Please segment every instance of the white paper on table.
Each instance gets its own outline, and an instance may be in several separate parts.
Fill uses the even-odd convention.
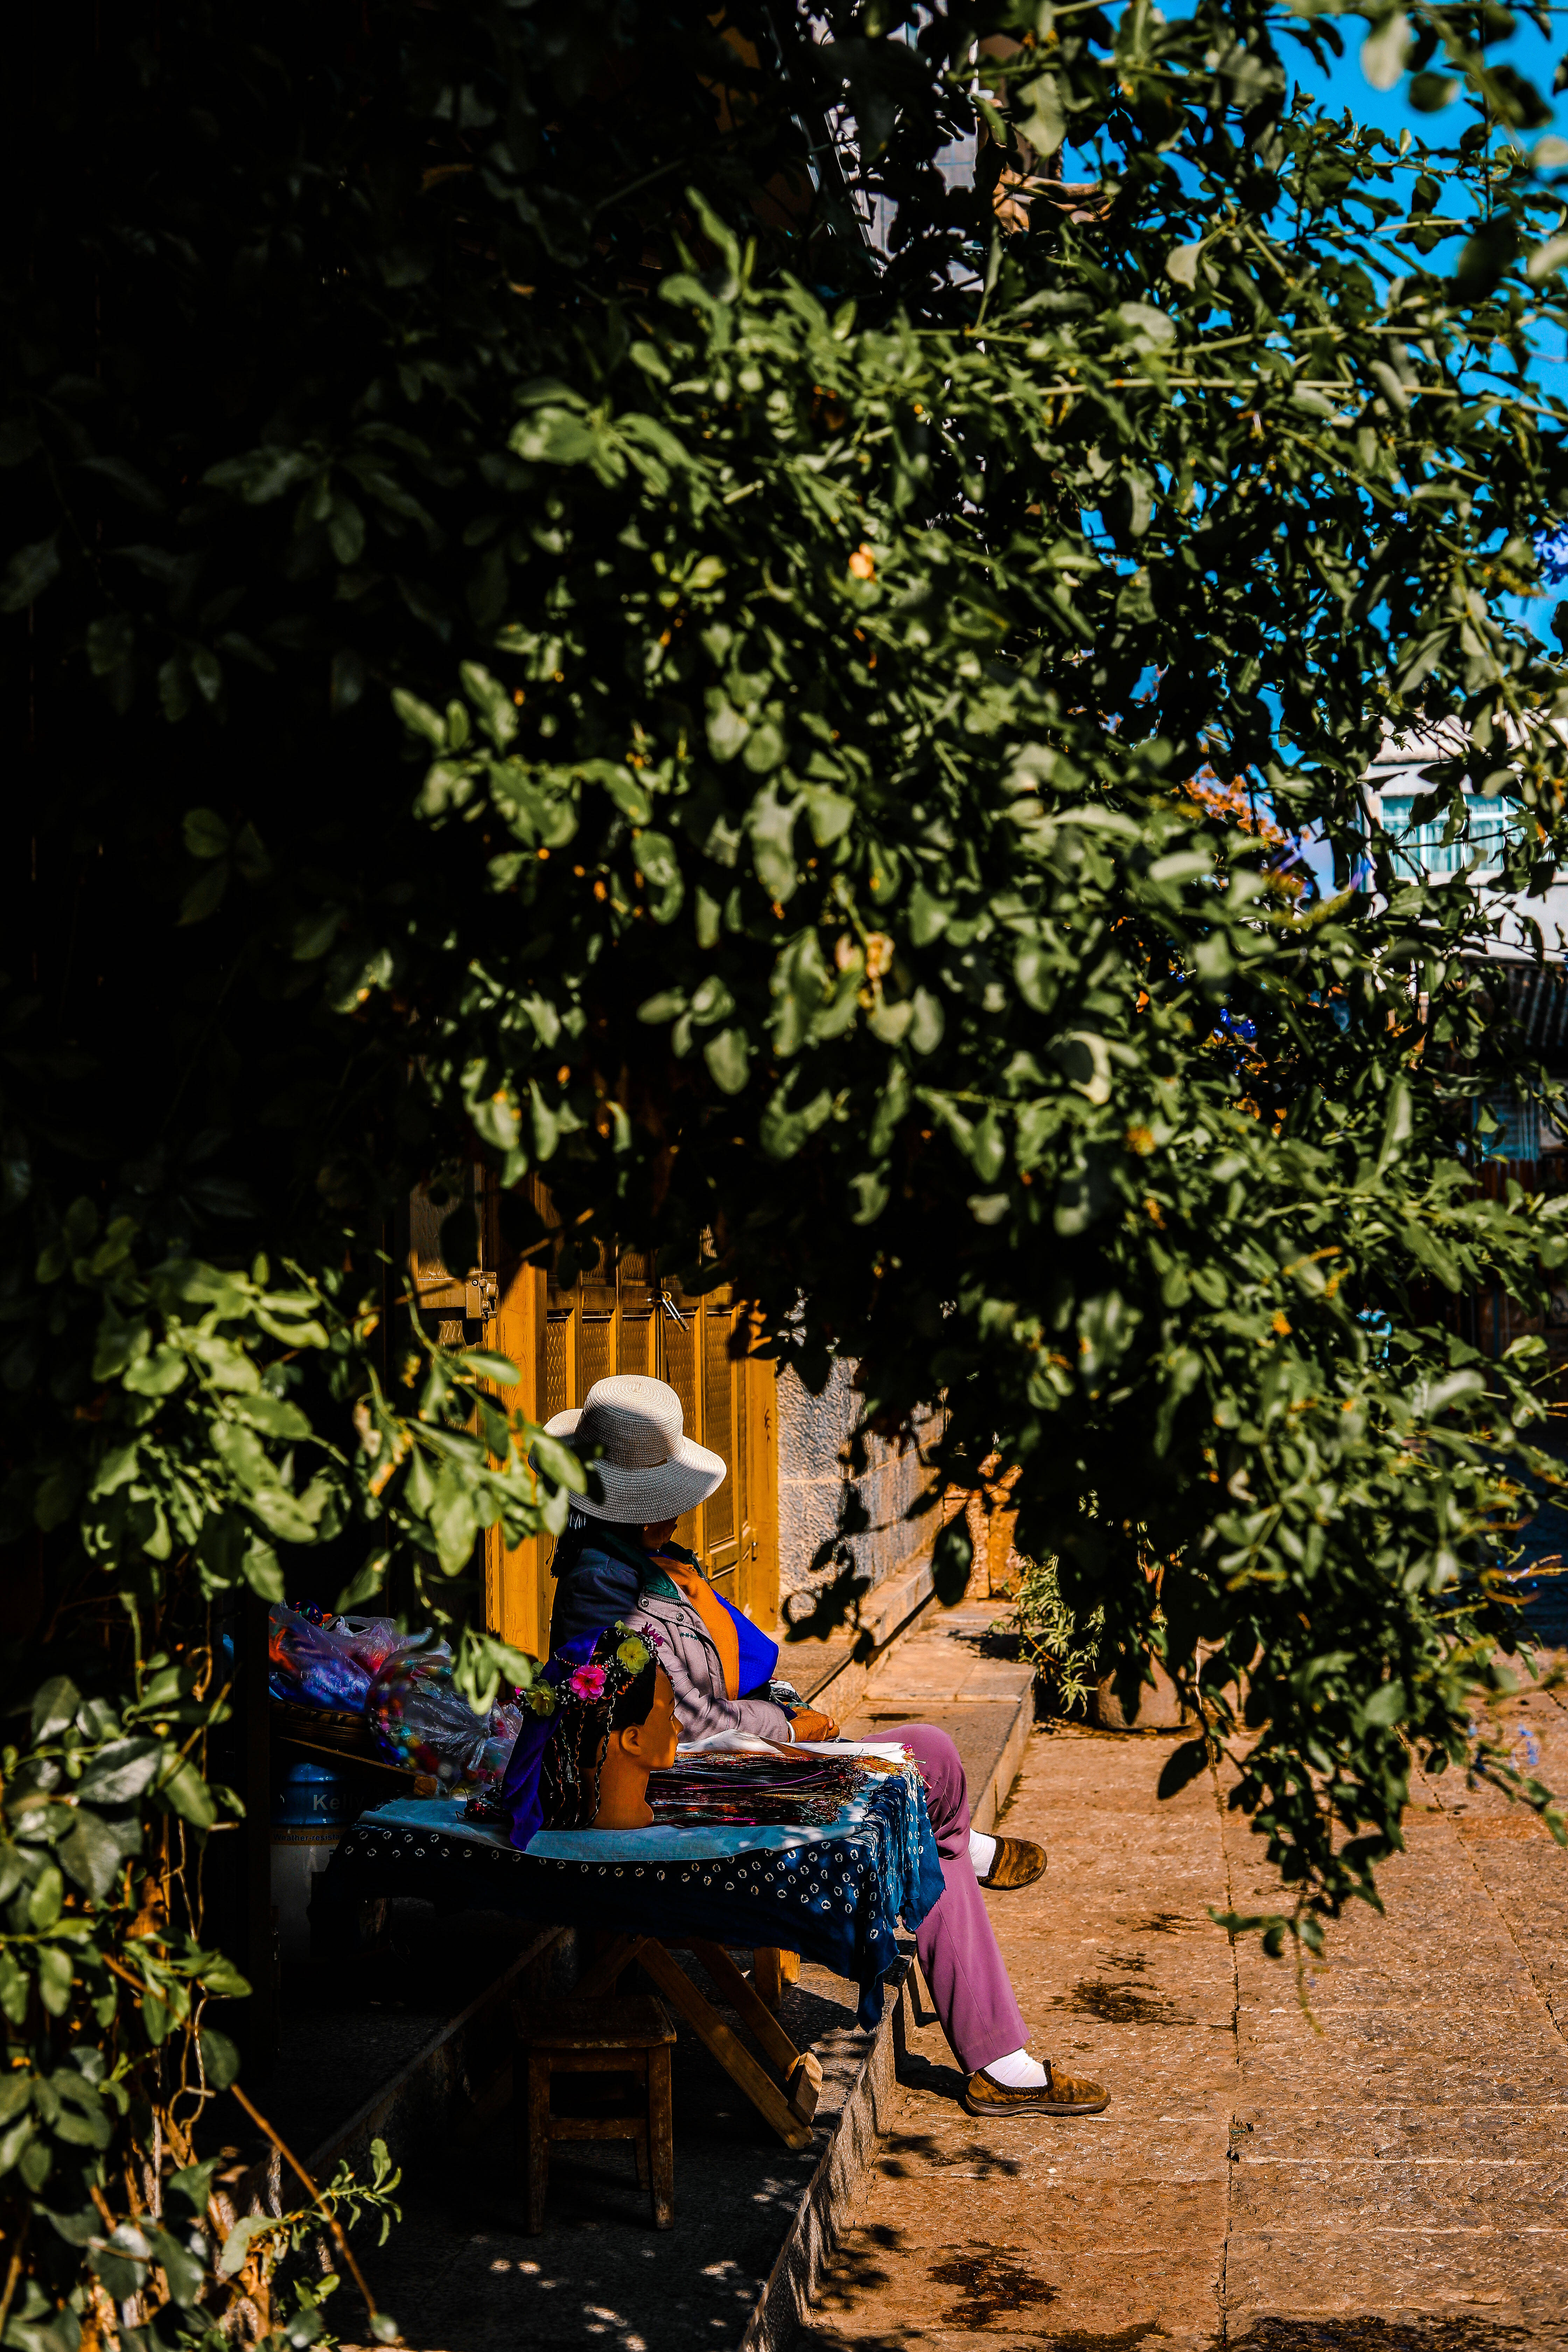
[[[860,1741],[840,1740],[832,1742],[796,1742],[792,1745],[800,1752],[831,1757],[864,1755],[875,1757],[892,1762],[902,1762],[910,1753],[899,1741]]]
[[[710,1753],[799,1753],[835,1757],[863,1755],[875,1757],[895,1763],[903,1761],[908,1752],[898,1741],[851,1741],[775,1743],[759,1736],[725,1727],[694,1742],[680,1742],[677,1759]]]
[[[681,1741],[678,1748],[678,1757],[726,1752],[775,1754],[781,1746],[760,1736],[724,1727],[695,1741]]]

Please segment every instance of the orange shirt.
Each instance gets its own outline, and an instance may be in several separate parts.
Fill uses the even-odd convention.
[[[726,1695],[732,1699],[739,1696],[739,1638],[732,1620],[701,1574],[683,1562],[655,1552],[659,1566],[695,1609],[716,1648],[721,1662]]]

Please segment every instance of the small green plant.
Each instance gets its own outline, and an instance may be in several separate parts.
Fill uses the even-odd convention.
[[[1076,1618],[1062,1598],[1055,1558],[1025,1560],[1010,1612],[994,1621],[991,1634],[1015,1642],[1034,1667],[1037,1679],[1053,1712],[1069,1713],[1085,1706],[1095,1683],[1100,1644],[1104,1624],[1104,1609],[1097,1605],[1085,1619],[1080,1636]]]

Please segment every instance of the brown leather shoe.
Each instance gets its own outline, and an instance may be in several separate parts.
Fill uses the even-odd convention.
[[[1047,1866],[1047,1853],[1042,1846],[1030,1841],[997,1836],[992,1867],[978,1882],[983,1887],[1010,1891],[1030,1885],[1043,1875]]]
[[[971,2074],[965,2086],[963,2104],[971,2115],[983,2117],[1037,2115],[1062,2116],[1088,2116],[1103,2111],[1110,2103],[1110,2093],[1096,2082],[1063,2074],[1049,2059],[1044,2061],[1047,2080],[1043,2089],[1013,2089],[994,2082],[983,2070]]]

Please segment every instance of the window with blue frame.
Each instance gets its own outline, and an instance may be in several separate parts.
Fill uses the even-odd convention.
[[[1500,863],[1506,842],[1520,824],[1521,813],[1515,805],[1491,801],[1470,800],[1468,837],[1446,841],[1447,813],[1416,825],[1410,820],[1419,794],[1384,793],[1381,802],[1383,824],[1390,834],[1399,836],[1395,862],[1412,876],[1450,876],[1475,862],[1482,871]]]

